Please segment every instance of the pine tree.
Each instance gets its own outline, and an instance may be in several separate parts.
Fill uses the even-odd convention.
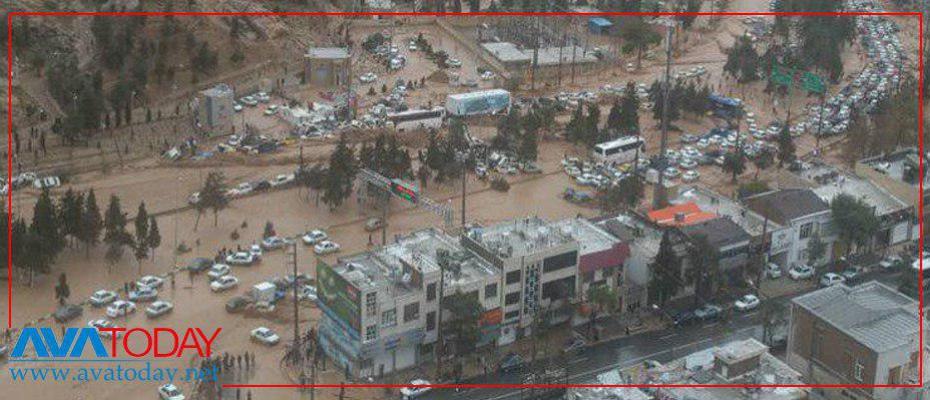
[[[154,260],[155,249],[160,246],[162,238],[161,237],[156,218],[150,215],[149,230],[147,237],[147,246],[151,251],[151,255]]]
[[[624,134],[639,134],[639,112],[640,102],[636,90],[635,84],[630,80],[625,88],[624,95],[620,104],[620,119],[618,129]]]
[[[788,127],[786,126],[782,128],[779,134],[777,142],[778,146],[778,153],[779,167],[781,168],[786,163],[792,163],[795,159],[795,146]]]
[[[656,257],[651,264],[649,268],[650,272],[649,289],[650,301],[656,304],[663,305],[670,299],[674,297],[683,287],[680,275],[681,261],[675,253],[669,230],[665,230],[663,234]]]
[[[88,193],[84,205],[84,210],[81,215],[81,222],[79,226],[79,238],[89,251],[89,247],[97,245],[103,225],[101,214],[96,199],[93,188]]]
[[[141,201],[134,222],[135,228],[134,255],[141,266],[141,261],[148,256],[149,246],[149,216],[145,207],[145,203]]]
[[[517,151],[518,158],[524,161],[536,161],[538,156],[538,136],[541,125],[539,118],[535,112],[530,112],[522,118],[523,133],[520,137],[520,142]]]
[[[322,198],[323,202],[330,206],[331,210],[338,207],[350,196],[357,170],[356,161],[352,149],[348,147],[345,135],[341,135],[337,145],[330,157],[328,172],[323,187],[323,194]]]
[[[615,132],[619,132],[621,129],[621,118],[622,120],[620,103],[616,100],[611,107],[607,119],[606,124],[606,128],[611,131]]]
[[[205,180],[204,185],[200,192],[200,199],[196,206],[198,213],[198,217],[194,227],[195,231],[199,223],[200,215],[207,209],[212,209],[214,217],[214,226],[218,225],[218,214],[228,206],[229,199],[226,196],[226,188],[225,177],[222,172],[210,172]]]
[[[83,204],[83,195],[79,193],[77,195],[70,187],[61,199],[59,210],[60,212],[59,221],[61,228],[61,234],[66,237],[78,238],[79,234],[80,226],[82,222]]]
[[[40,240],[41,250],[44,256],[49,257],[45,266],[49,265],[64,247],[64,242],[60,224],[59,216],[54,203],[51,198],[49,190],[46,187],[42,192],[34,207],[33,216],[31,227],[37,236],[36,239]]]

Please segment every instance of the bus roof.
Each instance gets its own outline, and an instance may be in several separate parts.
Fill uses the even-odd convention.
[[[600,149],[637,142],[638,141],[642,141],[642,137],[634,135],[629,135],[610,141],[600,143],[594,146]]]

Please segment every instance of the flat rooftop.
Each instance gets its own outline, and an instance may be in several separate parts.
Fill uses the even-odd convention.
[[[524,53],[516,44],[508,42],[490,42],[486,43],[482,43],[481,46],[499,60],[505,63],[525,62],[528,63],[532,60],[532,56]]]
[[[631,244],[631,248],[635,250],[642,250],[648,254],[656,254],[659,248],[663,232],[630,215],[621,214],[617,216],[600,221],[596,224],[601,227],[606,231],[620,240]]]
[[[538,66],[552,66],[560,64],[567,66],[573,62],[579,64],[598,62],[599,59],[592,50],[579,46],[566,46],[562,47],[547,47],[539,48],[535,55]],[[480,44],[483,48],[500,61],[506,63],[524,63],[531,64],[534,57],[534,50],[529,48],[521,48],[515,44],[508,42],[491,42]]]
[[[564,233],[552,224],[537,217],[529,217],[501,223],[488,227],[477,227],[472,230],[470,237],[483,247],[502,258],[509,258],[532,254],[541,250],[562,245],[573,241],[572,237]]]
[[[233,96],[233,89],[229,85],[224,83],[220,83],[210,88],[200,91],[205,96],[213,97],[228,96]]]
[[[762,235],[764,229],[770,231],[781,229],[779,225],[769,220],[769,227],[765,227],[765,218],[736,201],[706,188],[699,186],[681,186],[678,197],[669,201],[673,204],[678,205],[693,202],[703,211],[730,218],[735,223],[745,230],[750,236],[755,237]]]
[[[588,220],[583,218],[568,218],[553,223],[553,227],[570,236],[579,242],[580,250],[580,254],[586,254],[604,251],[610,249],[621,241],[600,227]]]
[[[836,197],[841,194],[847,194],[855,198],[863,200],[867,204],[874,207],[876,215],[885,215],[902,209],[909,206],[884,189],[872,182],[849,175],[838,175],[834,180],[813,189],[816,194],[822,198],[825,202],[829,203]]]
[[[312,47],[308,51],[305,57],[317,59],[345,59],[350,57],[349,49],[341,47]]]
[[[911,185],[916,188],[920,186],[918,177],[920,158],[919,150],[915,148],[909,148],[897,152],[882,156],[865,159],[862,162],[873,169],[890,177],[895,180]],[[930,174],[925,174],[924,179],[925,188],[930,187]]]
[[[459,244],[458,240],[436,229],[427,229],[414,232],[401,238],[395,243],[380,250],[379,255],[390,263],[400,264],[401,260],[425,273],[430,273],[444,270],[444,289],[453,289],[458,286],[466,286],[472,283],[485,281],[488,277],[499,275],[499,271],[490,263],[467,250]],[[442,264],[446,264],[445,268],[441,268]]]

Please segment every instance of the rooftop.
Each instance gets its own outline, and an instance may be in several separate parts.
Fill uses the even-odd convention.
[[[227,84],[223,83],[219,83],[213,87],[206,89],[200,92],[205,96],[215,97],[224,96],[233,96],[233,89]]]
[[[694,238],[701,235],[705,236],[711,245],[719,249],[744,242],[748,242],[751,238],[749,234],[729,218],[724,216],[714,219],[697,223],[680,228],[681,232],[690,238]]]
[[[499,60],[506,63],[521,62],[529,62],[532,60],[532,56],[524,53],[518,46],[513,43],[507,42],[489,42],[487,43],[482,43],[481,46]]]
[[[396,263],[403,262],[416,268],[425,273],[436,272],[442,268],[445,274],[444,281],[444,287],[449,289],[462,285],[467,285],[474,282],[482,282],[489,276],[498,275],[498,270],[488,262],[468,251],[454,238],[434,229],[428,229],[414,232],[407,236],[400,238],[398,242],[380,250],[382,257]]]
[[[819,187],[812,189],[816,194],[827,203],[840,194],[845,193],[863,201],[874,208],[877,216],[885,215],[902,209],[908,207],[908,205],[894,196],[884,189],[872,182],[849,175],[840,175],[831,182],[828,182]]]
[[[579,46],[567,46],[563,47],[549,47],[539,48],[535,55],[538,66],[550,66],[560,64],[560,58],[562,64],[567,65],[573,62],[576,64],[596,62],[600,61],[594,52]],[[485,49],[500,61],[506,63],[531,63],[534,57],[534,49],[522,49],[515,44],[508,42],[490,42],[481,44]]]
[[[470,232],[470,237],[483,247],[503,258],[509,258],[536,253],[541,250],[562,245],[573,241],[572,237],[549,223],[536,217],[525,218],[502,223],[488,227],[477,227]]]
[[[830,210],[830,206],[812,190],[801,188],[771,191],[752,196],[745,199],[748,207],[763,214],[767,214],[775,222],[785,225],[798,218]]]
[[[896,180],[913,186],[918,188],[919,182],[918,178],[920,158],[918,149],[914,148],[909,148],[897,152],[882,156],[875,157],[863,160],[862,162],[875,170],[888,176]],[[930,174],[925,174],[924,179],[925,188],[930,186]]]
[[[793,303],[807,310],[820,319],[827,322],[865,346],[878,353],[912,343],[919,330],[919,319],[916,302],[895,290],[877,281],[871,281],[852,288],[843,284],[828,287],[794,298]]]
[[[554,228],[570,236],[579,242],[580,250],[580,254],[585,254],[609,250],[615,245],[620,242],[620,240],[592,222],[583,218],[569,218],[558,221],[552,224]]]
[[[687,202],[648,212],[648,216],[650,220],[657,224],[665,226],[684,226],[712,219],[717,218],[717,214],[703,212],[695,202]]]
[[[630,215],[621,214],[616,217],[606,219],[597,223],[598,226],[603,227],[605,231],[625,242],[630,243],[632,248],[642,250],[646,253],[651,254],[656,254],[659,248],[663,232]]]
[[[747,233],[754,237],[760,236],[766,228],[770,231],[780,228],[771,221],[768,222],[769,226],[765,227],[765,218],[735,200],[700,186],[684,186],[680,188],[678,197],[669,201],[673,204],[681,204],[691,202],[695,203],[704,212],[714,213],[719,216],[725,216],[738,225]]]
[[[345,59],[350,57],[349,49],[340,47],[315,47],[309,49],[306,55],[307,58],[322,59]]]

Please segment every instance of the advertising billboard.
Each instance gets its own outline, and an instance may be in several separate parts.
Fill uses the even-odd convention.
[[[347,281],[330,266],[321,260],[318,260],[317,265],[318,297],[321,304],[331,312],[331,315],[339,319],[346,325],[354,329],[356,333],[360,331],[360,298],[358,290]]]

